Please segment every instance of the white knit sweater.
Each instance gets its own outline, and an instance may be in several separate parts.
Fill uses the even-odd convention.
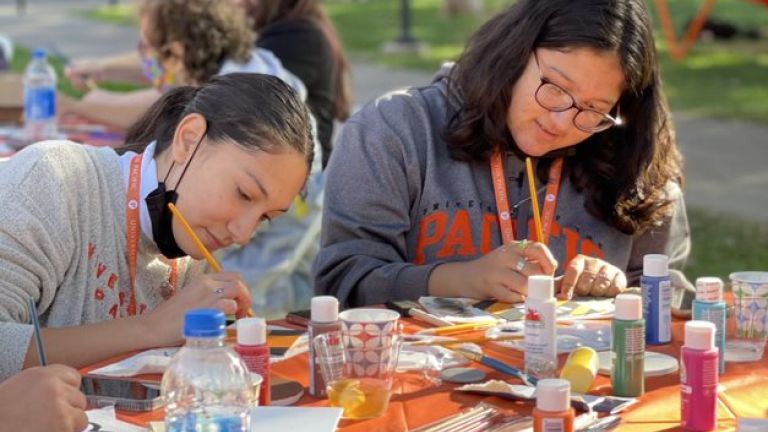
[[[36,300],[41,326],[65,327],[97,322],[126,315],[130,289],[127,255],[126,222],[126,182],[121,171],[118,155],[111,148],[95,148],[65,141],[49,141],[30,146],[17,154],[0,169],[0,339],[2,346],[0,357],[0,382],[21,370],[33,329],[26,302],[30,296]],[[136,294],[139,307],[146,313],[162,302],[161,286],[167,283],[170,268],[152,240],[142,233],[139,247]],[[178,284],[183,287],[189,272],[190,258],[180,259]]]

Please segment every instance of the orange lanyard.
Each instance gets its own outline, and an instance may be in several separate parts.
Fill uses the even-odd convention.
[[[505,244],[509,243],[515,240],[516,235],[512,224],[510,206],[508,196],[507,187],[501,151],[495,150],[492,155],[490,161],[492,178],[497,207],[498,218],[503,242]],[[549,171],[549,175],[542,216],[542,226],[544,239],[536,239],[544,244],[548,244],[553,220],[555,215],[562,174],[563,162],[563,158],[558,158],[552,164]]]
[[[127,239],[129,270],[131,287],[129,304],[127,312],[129,316],[136,315],[137,308],[136,301],[136,293],[135,289],[137,268],[137,259],[140,234],[139,194],[141,182],[141,170],[143,154],[137,154],[131,161],[129,174],[128,193],[126,203]],[[170,264],[171,269],[169,279],[170,289],[174,290],[176,286],[178,275],[177,263],[174,259]]]

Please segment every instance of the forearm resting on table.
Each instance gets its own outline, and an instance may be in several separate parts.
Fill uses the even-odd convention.
[[[68,365],[75,368],[80,368],[111,357],[130,351],[154,348],[162,345],[166,345],[152,337],[154,331],[146,323],[145,316],[135,316],[74,327],[58,328],[42,328],[41,332],[44,348],[49,363],[56,363]],[[24,363],[24,369],[40,364],[34,335],[30,340]]]

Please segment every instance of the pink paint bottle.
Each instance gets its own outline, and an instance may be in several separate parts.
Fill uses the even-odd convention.
[[[717,430],[717,388],[719,380],[719,353],[715,343],[716,326],[712,323],[703,321],[690,321],[685,324],[685,335],[684,344],[681,350],[681,367],[680,371],[681,393],[681,425],[685,430],[700,432]]]

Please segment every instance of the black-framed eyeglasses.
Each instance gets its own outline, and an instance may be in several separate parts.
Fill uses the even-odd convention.
[[[552,112],[564,112],[576,107],[577,112],[572,121],[575,127],[585,133],[595,133],[603,131],[615,126],[623,125],[623,121],[620,117],[620,109],[618,103],[616,106],[616,113],[615,117],[608,114],[587,108],[580,107],[576,102],[572,95],[559,86],[553,83],[543,76],[536,52],[534,50],[533,55],[538,71],[540,80],[540,84],[536,90],[534,95],[537,102],[540,106]]]

